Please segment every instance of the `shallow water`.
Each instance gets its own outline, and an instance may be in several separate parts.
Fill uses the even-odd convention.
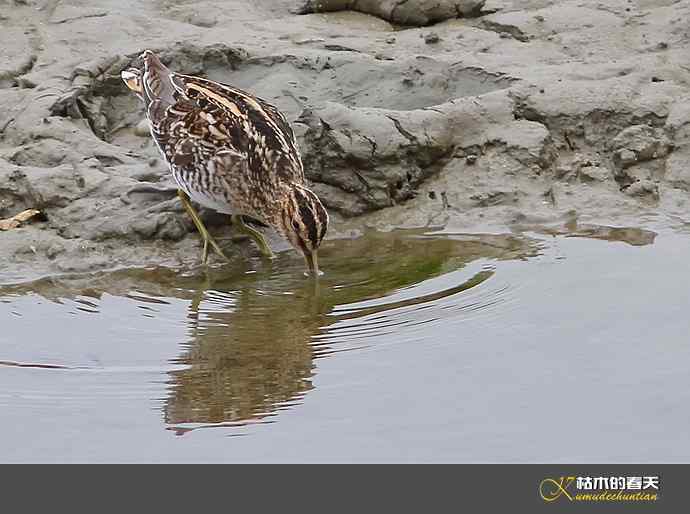
[[[690,421],[690,347],[687,336],[689,233],[568,225],[561,230],[533,229],[525,235],[472,235],[402,231],[328,243],[319,260],[327,273],[317,283],[303,276],[300,261],[288,252],[269,265],[258,261],[203,270],[122,270],[115,273],[68,277],[0,287],[0,411],[0,461],[84,462],[167,461],[234,462],[335,461],[346,462],[687,461],[690,456],[687,428]]]

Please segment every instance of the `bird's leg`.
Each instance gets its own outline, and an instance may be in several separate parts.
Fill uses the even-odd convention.
[[[271,258],[275,257],[263,234],[253,228],[246,225],[240,215],[232,215],[232,222],[234,227],[240,232],[246,235],[255,241],[260,251],[265,257]]]
[[[185,209],[192,219],[203,240],[202,263],[206,265],[208,258],[208,246],[210,245],[218,255],[227,261],[229,260],[212,237],[204,225],[198,214],[192,205],[187,194],[183,190],[178,190],[178,195]]]

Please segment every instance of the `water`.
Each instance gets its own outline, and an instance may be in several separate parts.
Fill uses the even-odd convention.
[[[257,261],[203,270],[124,270],[108,274],[66,277],[0,287],[0,460],[4,462],[323,462],[587,462],[688,461],[690,454],[687,428],[690,417],[687,272],[690,259],[690,232],[568,225],[559,231],[534,228],[522,234],[488,235],[399,231],[387,234],[371,233],[357,240],[328,242],[319,260],[327,273],[317,284],[302,275],[301,261],[287,252],[270,265]]]

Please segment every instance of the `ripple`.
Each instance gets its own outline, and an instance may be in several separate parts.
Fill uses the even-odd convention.
[[[247,424],[273,422],[277,413],[299,406],[312,388],[318,359],[340,353],[384,348],[402,343],[437,344],[439,331],[472,319],[495,316],[510,305],[516,286],[501,279],[502,266],[542,253],[536,242],[511,235],[428,234],[423,231],[397,231],[390,233],[371,233],[357,240],[327,241],[319,256],[326,274],[317,280],[302,276],[303,264],[295,252],[285,252],[269,263],[257,262],[255,271],[247,273],[245,267],[218,266],[196,271],[148,269],[65,277],[0,288],[1,307],[13,317],[10,340],[0,334],[0,364],[3,368],[1,402],[49,409],[50,403],[88,404],[91,408],[101,400],[104,409],[116,402],[148,398],[152,409],[160,411],[164,424],[179,435],[205,427],[239,427]]]
[[[412,340],[420,342],[419,333],[426,333],[428,338],[435,338],[435,325],[447,325],[465,319],[476,319],[481,316],[488,316],[502,305],[511,302],[511,287],[506,284],[497,283],[495,265],[487,263],[477,263],[464,269],[447,273],[442,276],[402,288],[382,298],[337,306],[329,316],[334,321],[313,338],[319,346],[331,347],[330,353],[358,348],[365,349],[393,336],[397,344]]]

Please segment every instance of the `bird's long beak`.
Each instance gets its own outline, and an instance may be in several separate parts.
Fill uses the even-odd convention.
[[[304,257],[306,262],[309,273],[317,277],[319,276],[318,258],[317,249],[310,252],[308,251],[304,253]]]

